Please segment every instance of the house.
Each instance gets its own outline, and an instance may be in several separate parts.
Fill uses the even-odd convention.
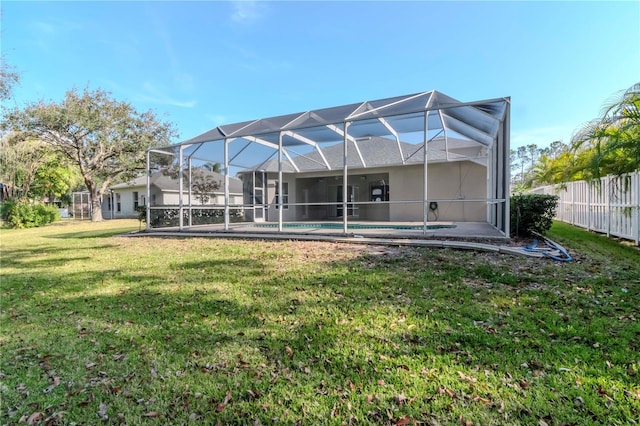
[[[244,222],[275,222],[281,232],[285,222],[308,222],[337,221],[343,223],[345,233],[350,221],[414,222],[423,223],[437,221],[487,223],[505,236],[509,236],[509,180],[510,98],[499,98],[480,101],[462,102],[436,91],[415,94],[308,111],[220,126],[176,145],[151,149],[148,153],[150,169],[169,163],[176,165],[184,175],[206,163],[218,162],[229,181],[234,177],[242,181],[242,204],[237,206],[230,196],[222,205],[225,209],[224,229],[231,229],[230,212],[241,208]],[[230,183],[222,188],[229,196],[232,191]],[[180,221],[179,229],[188,228],[187,221]]]
[[[349,174],[347,185],[347,216],[353,220],[368,221],[412,222],[423,220],[423,204],[411,202],[422,198],[423,188],[418,183],[422,182],[424,156],[422,144],[398,143],[379,137],[368,137],[356,142],[348,142],[348,150],[358,153],[348,159]],[[429,210],[430,220],[451,221],[486,221],[486,206],[484,202],[472,201],[486,198],[487,162],[487,150],[459,139],[451,138],[447,141],[450,152],[445,151],[445,141],[441,139],[432,141],[428,146],[429,167],[428,192],[431,206]],[[341,220],[343,216],[343,144],[336,144],[323,150],[324,161],[317,151],[282,161],[283,181],[283,220],[287,222],[296,221]],[[272,159],[256,168],[241,172],[239,176],[245,184],[244,199],[246,205],[254,205],[245,214],[248,221],[278,221],[278,159]],[[265,194],[262,205],[254,199],[257,191]],[[330,171],[318,166],[326,160]]]
[[[138,217],[138,206],[146,206],[147,188],[147,176],[141,176],[128,182],[111,186],[103,198],[102,207],[104,218],[129,218]],[[192,171],[192,180],[191,191],[189,191],[188,176],[184,179],[183,190],[183,203],[195,206],[209,206],[224,205],[224,192],[223,188],[224,176],[219,173],[200,168]],[[161,206],[179,205],[180,198],[179,181],[175,176],[156,171],[151,173],[149,181],[150,199],[152,205]],[[242,200],[242,183],[239,179],[230,177],[229,182],[229,188],[231,202],[240,204]]]

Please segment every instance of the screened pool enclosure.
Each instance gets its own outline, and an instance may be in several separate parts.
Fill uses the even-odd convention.
[[[510,99],[502,98],[472,102],[460,102],[435,90],[416,94],[309,111],[220,126],[179,144],[151,149],[147,154],[147,230],[170,228],[180,230],[213,229],[228,231],[260,227],[283,233],[292,227],[317,226],[339,228],[345,235],[354,227],[404,226],[424,232],[432,226],[453,226],[460,223],[485,223],[496,229],[503,236],[509,237],[509,127]],[[173,180],[174,184],[160,187],[153,182]],[[158,173],[164,176],[162,180],[154,179]]]

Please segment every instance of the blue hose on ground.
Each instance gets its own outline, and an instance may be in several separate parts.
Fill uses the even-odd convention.
[[[539,251],[545,256],[557,261],[569,262],[574,259],[569,254],[566,249],[557,243],[542,235],[536,232],[532,232],[532,234],[537,236],[543,240],[547,246],[551,248],[553,252],[551,250],[542,248],[537,248],[538,241],[534,239],[534,243],[530,246],[525,247],[525,251]]]

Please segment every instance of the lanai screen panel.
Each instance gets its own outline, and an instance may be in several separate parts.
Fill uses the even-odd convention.
[[[428,162],[474,161],[487,166],[488,182],[500,186],[500,190],[488,189],[487,194],[500,194],[501,199],[487,200],[494,207],[498,204],[508,207],[504,188],[508,186],[508,166],[505,153],[509,150],[508,120],[509,114],[509,98],[463,103],[436,91],[420,93],[241,122],[217,127],[173,147],[174,156],[183,156],[182,167],[204,167],[211,164],[218,164],[219,169],[231,177],[252,171],[292,173],[327,172],[342,173],[346,162],[347,171],[396,164],[419,163],[424,156],[424,144],[426,140]],[[369,148],[385,141],[383,162],[379,151],[375,156]],[[345,162],[343,149],[345,141],[348,154]],[[508,213],[504,210],[500,213],[491,215],[503,217]],[[508,230],[508,224],[500,228]]]

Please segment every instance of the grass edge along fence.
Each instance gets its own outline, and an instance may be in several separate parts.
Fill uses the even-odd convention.
[[[610,175],[594,181],[577,181],[560,184],[544,186],[532,189],[530,193],[559,195],[555,219],[592,231],[633,241],[640,247],[640,170],[618,177]]]

